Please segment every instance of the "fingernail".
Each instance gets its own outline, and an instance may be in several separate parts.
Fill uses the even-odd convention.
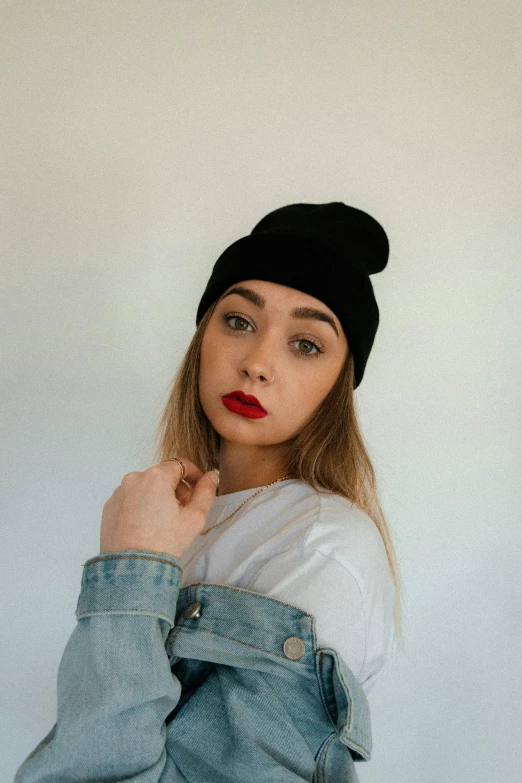
[[[219,476],[216,472],[212,472],[211,475],[214,482],[216,486],[219,484]]]

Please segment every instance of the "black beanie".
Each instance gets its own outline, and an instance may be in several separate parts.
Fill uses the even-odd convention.
[[[379,324],[379,312],[369,275],[383,271],[387,264],[389,253],[388,239],[382,226],[369,214],[340,202],[322,204],[301,203],[284,206],[269,213],[258,222],[249,234],[237,240],[224,250],[215,263],[209,280],[198,307],[196,321],[198,325],[211,304],[234,283],[249,279],[265,280],[300,290],[324,302],[335,313],[341,324],[354,359],[355,389],[360,384]]]

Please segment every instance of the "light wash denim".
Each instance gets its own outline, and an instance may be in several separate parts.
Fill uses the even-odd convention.
[[[349,783],[359,780],[353,762],[371,758],[370,712],[366,696],[355,677],[333,648],[316,648],[315,617],[287,603],[237,587],[201,582],[180,588],[183,567],[177,558],[159,553],[125,550],[115,553],[101,553],[85,563],[76,614],[77,622],[64,650],[57,676],[57,722],[17,770],[14,783],[98,783],[102,781],[133,781],[141,783]]]

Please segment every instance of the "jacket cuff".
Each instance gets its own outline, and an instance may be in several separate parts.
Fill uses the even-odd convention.
[[[124,550],[120,552],[101,553],[84,564],[80,593],[75,614],[77,619],[97,614],[113,613],[153,615],[164,619],[173,627],[175,623],[176,607],[182,575],[182,568],[180,560],[174,556],[162,553],[136,550]]]

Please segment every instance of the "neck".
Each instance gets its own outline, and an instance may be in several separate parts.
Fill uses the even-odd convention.
[[[282,460],[282,449],[271,449],[267,447],[247,447],[243,445],[222,443],[220,448],[219,469],[220,481],[218,491],[218,497],[236,492],[268,485],[277,480],[282,479],[286,472]]]

